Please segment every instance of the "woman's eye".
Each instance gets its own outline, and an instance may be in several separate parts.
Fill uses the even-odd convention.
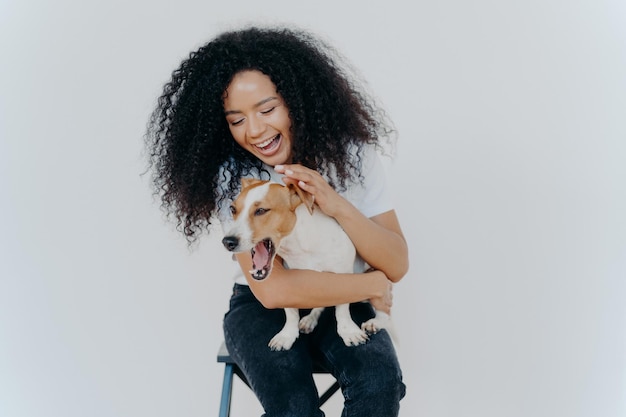
[[[268,114],[272,112],[275,108],[276,107],[271,107],[271,108],[261,111],[262,114]]]
[[[244,119],[238,119],[236,120],[231,122],[231,125],[236,126],[242,124]]]

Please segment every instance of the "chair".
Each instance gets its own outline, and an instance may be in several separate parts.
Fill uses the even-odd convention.
[[[230,417],[230,408],[232,396],[232,388],[234,375],[237,375],[249,388],[249,384],[241,370],[230,356],[224,342],[222,342],[217,355],[217,363],[225,363],[225,368],[219,412],[219,417]],[[324,404],[339,388],[339,383],[336,380],[320,397],[320,406]],[[315,364],[313,372],[319,374],[328,374],[330,373],[319,364]]]

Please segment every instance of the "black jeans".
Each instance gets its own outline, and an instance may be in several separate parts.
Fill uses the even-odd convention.
[[[372,335],[366,344],[348,348],[337,334],[333,308],[329,308],[324,311],[315,330],[310,335],[301,334],[289,351],[272,351],[268,346],[269,340],[284,326],[285,316],[283,309],[269,310],[263,307],[247,286],[235,284],[229,310],[224,317],[224,327],[225,341],[231,356],[242,370],[263,407],[267,417],[317,417],[325,415],[319,408],[317,391],[312,375],[312,365],[314,361],[320,363],[334,375],[340,383],[345,400],[342,416],[363,417],[371,416],[382,417],[398,415],[400,400],[405,396],[405,387],[396,354],[388,333],[384,330]],[[358,325],[375,315],[369,303],[351,304],[351,315]]]

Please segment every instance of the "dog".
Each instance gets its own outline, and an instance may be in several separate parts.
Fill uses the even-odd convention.
[[[250,274],[254,280],[263,280],[270,276],[275,255],[279,255],[287,264],[289,268],[341,273],[353,273],[356,250],[350,239],[335,219],[314,208],[314,197],[293,184],[288,186],[263,180],[242,178],[241,183],[241,192],[231,205],[234,222],[231,228],[226,232],[222,242],[226,249],[232,252],[251,252],[253,264]],[[390,318],[386,313],[377,310],[375,317],[358,326],[351,318],[348,304],[335,306],[337,332],[346,346],[357,346],[368,341],[368,333],[374,333],[386,327]],[[268,342],[271,350],[289,350],[301,332],[308,333],[313,331],[324,308],[315,308],[301,319],[297,308],[285,308],[286,320],[284,327]]]

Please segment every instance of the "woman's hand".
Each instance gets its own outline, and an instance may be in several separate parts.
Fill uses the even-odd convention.
[[[324,213],[332,217],[337,217],[337,215],[349,202],[339,195],[322,176],[317,171],[310,169],[298,164],[291,164],[287,165],[277,165],[273,168],[277,173],[284,174],[283,181],[286,185],[293,184],[298,186],[299,188],[313,196],[316,203]]]
[[[392,291],[393,287],[392,281],[386,280],[386,290],[382,293],[380,297],[370,298],[369,301],[373,308],[384,312],[390,314],[393,303],[393,295]]]

